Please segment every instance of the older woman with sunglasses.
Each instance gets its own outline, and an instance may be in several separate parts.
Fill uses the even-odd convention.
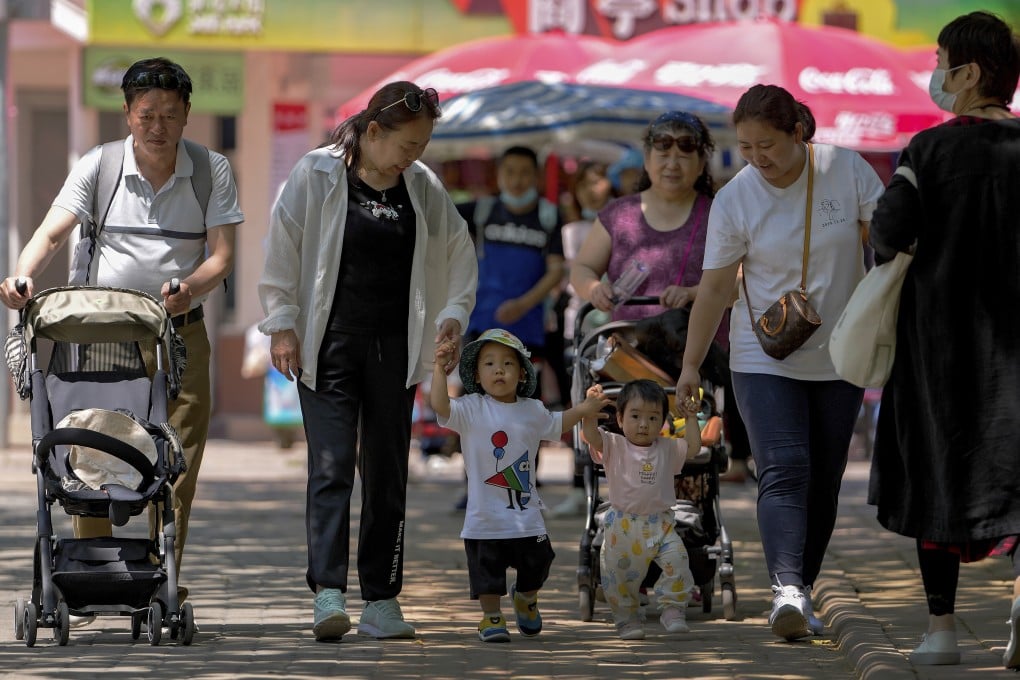
[[[823,625],[814,615],[811,594],[835,523],[839,491],[853,429],[864,391],[838,378],[828,354],[828,335],[865,270],[862,237],[884,187],[873,169],[857,152],[825,144],[809,144],[816,124],[809,110],[782,87],[757,84],[742,95],[732,115],[740,151],[747,164],[718,194],[711,210],[701,284],[692,310],[681,375],[677,385],[677,397],[695,395],[700,383],[699,366],[730,303],[741,266],[743,274],[742,298],[733,305],[730,356],[734,394],[748,433],[758,473],[758,525],[774,596],[769,622],[773,633],[787,641],[822,633]],[[766,355],[750,324],[787,291],[800,288],[807,251],[806,290],[823,323],[805,343],[782,360]]]
[[[570,280],[579,297],[602,311],[612,312],[615,320],[649,317],[670,308],[685,307],[695,298],[700,277],[708,214],[714,192],[713,180],[708,169],[708,160],[714,150],[714,143],[706,126],[698,117],[685,112],[673,111],[661,115],[649,125],[643,138],[644,170],[637,193],[616,199],[601,210],[572,264]],[[617,306],[612,285],[635,260],[647,269],[647,277],[631,294],[635,296],[658,296],[662,306]]]
[[[271,336],[271,363],[289,379],[297,379],[308,448],[306,524],[308,549],[307,583],[315,593],[313,630],[316,640],[337,640],[351,629],[345,595],[348,588],[350,504],[356,468],[362,483],[362,505],[357,565],[364,607],[357,632],[379,638],[412,638],[416,630],[405,621],[396,598],[401,590],[411,416],[416,386],[432,369],[435,345],[451,341],[456,348],[445,368],[449,371],[458,363],[461,339],[474,303],[478,267],[468,230],[438,177],[420,161],[440,112],[435,91],[402,81],[384,85],[371,98],[366,109],[341,123],[324,146],[305,155],[293,169],[271,216],[265,267],[258,289],[266,316],[258,328]]]

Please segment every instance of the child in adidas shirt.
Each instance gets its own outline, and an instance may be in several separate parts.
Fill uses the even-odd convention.
[[[507,593],[506,572],[509,567],[516,569],[516,581],[510,588],[518,630],[525,637],[537,636],[543,627],[536,596],[548,576],[554,555],[541,512],[545,507],[535,488],[535,459],[541,440],[558,440],[586,415],[594,417],[609,400],[599,394],[564,412],[551,412],[538,400],[530,398],[538,380],[527,349],[517,337],[502,329],[490,329],[464,347],[458,370],[466,395],[450,400],[445,367],[454,355],[455,347],[450,341],[437,346],[430,400],[440,425],[460,433],[468,486],[468,502],[462,534],[466,550],[471,599],[477,599],[484,615],[477,629],[480,640],[487,642],[509,642],[510,636],[500,606],[501,597]]]
[[[599,428],[597,416],[584,416],[582,427],[592,459],[605,467],[610,507],[604,518],[605,536],[600,556],[602,586],[621,639],[630,640],[644,639],[645,632],[639,616],[639,588],[651,562],[655,561],[662,568],[662,575],[654,586],[662,612],[660,622],[668,633],[684,633],[689,631],[686,621],[686,604],[693,580],[687,551],[677,530],[672,507],[675,503],[674,476],[680,473],[687,458],[696,456],[701,447],[696,404],[686,400],[681,406],[688,422],[683,439],[662,437],[661,433],[669,407],[668,396],[660,385],[650,380],[635,380],[625,384],[616,398],[617,420],[623,435]],[[595,384],[587,390],[587,399],[600,399],[603,395],[602,386]]]

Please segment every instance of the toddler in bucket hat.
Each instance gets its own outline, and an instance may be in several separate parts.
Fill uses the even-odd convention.
[[[534,392],[537,386],[537,376],[535,368],[530,359],[530,353],[519,338],[503,329],[495,328],[484,331],[477,339],[464,347],[459,365],[460,378],[466,394],[485,393],[478,381],[477,366],[478,357],[483,346],[489,342],[496,342],[511,348],[517,352],[521,363],[522,375],[517,388],[517,394],[522,397],[530,397]]]

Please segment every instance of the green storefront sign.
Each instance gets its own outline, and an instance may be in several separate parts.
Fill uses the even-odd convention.
[[[241,111],[244,103],[244,80],[245,66],[243,54],[227,52],[176,51],[159,48],[144,50],[137,48],[87,47],[84,52],[83,67],[83,83],[84,105],[103,110],[121,110],[124,100],[120,86],[124,73],[131,64],[140,59],[161,56],[166,57],[180,64],[193,80],[192,112],[231,115]]]
[[[90,45],[122,45],[198,49],[263,50],[315,52],[427,52],[471,39],[511,33],[510,21],[503,15],[468,16],[460,12],[451,0],[88,0],[87,11]]]

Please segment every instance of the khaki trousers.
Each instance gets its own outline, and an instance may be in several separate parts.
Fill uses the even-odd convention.
[[[177,329],[187,348],[187,361],[180,394],[176,400],[169,401],[169,421],[180,437],[187,469],[177,480],[174,486],[174,509],[176,529],[175,554],[179,576],[184,547],[187,537],[190,512],[211,420],[211,382],[209,369],[211,349],[204,321],[200,320]],[[75,537],[84,538],[112,535],[112,526],[109,519],[73,516],[72,521]],[[142,347],[142,354],[150,377],[154,374],[156,366],[155,344]],[[155,536],[158,522],[154,512],[150,512],[149,522],[151,535]]]

